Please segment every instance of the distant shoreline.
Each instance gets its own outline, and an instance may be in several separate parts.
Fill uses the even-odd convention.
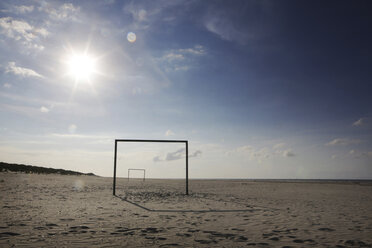
[[[265,179],[243,178],[189,178],[189,181],[224,181],[249,182],[257,182],[280,183],[372,183],[372,179],[298,179]],[[45,174],[73,175],[77,175],[98,176],[93,173],[84,173],[75,171],[60,169],[50,168],[44,167],[19,164],[0,162],[0,172],[18,172],[22,173]],[[146,180],[185,180],[185,178],[146,178]],[[117,177],[117,179],[127,179],[127,177]],[[132,178],[129,180],[136,180],[136,178]],[[142,180],[142,178],[139,179]]]
[[[245,183],[254,182],[277,183],[371,183],[372,185],[372,179],[261,179],[241,178],[189,178],[189,181],[224,181]],[[183,178],[146,178],[146,180],[186,180]],[[130,178],[130,180],[144,180],[141,178]],[[127,180],[129,178],[125,177],[117,177],[117,179],[123,179]]]
[[[85,173],[74,171],[61,169],[57,169],[44,167],[35,166],[20,164],[14,164],[10,163],[0,162],[0,172],[17,172],[26,173],[31,174],[29,173],[38,174],[50,174],[71,175],[79,175],[96,176],[95,174],[91,173]]]

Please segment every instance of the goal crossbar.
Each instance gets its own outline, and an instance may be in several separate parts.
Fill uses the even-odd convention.
[[[183,143],[185,144],[186,166],[186,182],[185,180],[186,186],[186,195],[188,195],[188,141],[186,140],[154,140],[134,139],[115,139],[114,158],[114,166],[113,185],[113,195],[116,195],[116,175],[117,155],[117,143],[120,142],[143,142],[162,143]],[[128,172],[128,180],[129,178],[129,170]],[[136,169],[139,170],[143,170],[141,169]]]

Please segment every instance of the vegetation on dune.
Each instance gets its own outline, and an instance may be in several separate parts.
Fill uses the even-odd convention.
[[[30,173],[43,174],[51,174],[72,175],[83,175],[96,176],[92,173],[84,173],[68,170],[50,168],[34,166],[27,165],[21,164],[11,164],[3,162],[0,162],[0,172],[5,172],[9,171],[16,172]]]

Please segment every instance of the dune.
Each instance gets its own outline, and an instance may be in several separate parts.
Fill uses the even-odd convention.
[[[25,247],[242,247],[250,246],[257,247],[372,247],[372,181],[335,181],[227,180],[190,180],[190,195],[184,195],[184,181],[155,179],[137,180],[117,179],[117,196],[112,196],[112,178],[85,176],[87,175],[30,174],[11,172],[0,172],[0,247],[20,246]]]

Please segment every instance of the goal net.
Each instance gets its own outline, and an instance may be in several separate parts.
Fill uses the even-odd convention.
[[[130,178],[130,173],[131,171],[134,172],[138,171],[143,172],[143,181],[145,181],[146,170],[144,169],[137,169],[129,168],[128,171],[128,182]]]

